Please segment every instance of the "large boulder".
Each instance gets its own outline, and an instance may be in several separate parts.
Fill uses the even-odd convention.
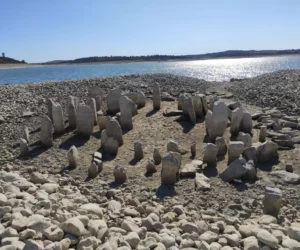
[[[226,155],[227,151],[227,146],[224,138],[222,137],[217,137],[215,141],[215,145],[217,146],[218,150],[218,156],[222,156]]]
[[[115,88],[115,89],[110,90],[107,96],[107,112],[113,115],[119,112],[120,111],[119,100],[121,96],[121,90],[119,88]]]
[[[218,97],[216,95],[212,95],[214,96],[211,96],[209,100],[210,110],[213,111],[214,110],[214,106],[215,102],[219,101],[218,100]]]
[[[248,172],[248,169],[246,167],[246,163],[245,159],[237,159],[227,166],[219,175],[222,180],[228,182],[232,181],[235,179],[239,179]]]
[[[177,179],[177,175],[179,171],[181,163],[177,157],[171,152],[167,152],[163,157],[162,160],[161,179],[162,184],[173,185],[175,184]]]
[[[244,147],[247,148],[247,147],[251,147],[252,143],[252,139],[250,135],[250,134],[245,133],[241,132],[239,132],[237,139],[238,141],[242,141],[244,143]]]
[[[194,109],[195,109],[195,113],[198,118],[202,118],[204,117],[204,113],[203,109],[202,100],[201,96],[198,94],[196,94],[196,95],[192,97],[193,101]]]
[[[93,111],[89,106],[82,104],[80,104],[77,109],[76,111],[77,125],[77,129],[78,133],[84,136],[88,136],[88,137],[93,133],[94,121],[94,116]]]

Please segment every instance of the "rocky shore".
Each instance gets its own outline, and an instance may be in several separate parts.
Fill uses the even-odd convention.
[[[21,249],[76,249],[80,250],[121,249],[154,249],[158,250],[193,249],[209,250],[300,249],[300,169],[299,128],[296,96],[297,83],[300,79],[300,71],[281,71],[251,79],[220,85],[193,78],[162,74],[96,78],[55,82],[0,86],[0,221],[0,250]],[[51,126],[46,141],[51,143],[45,148],[45,129],[43,117],[48,115]],[[75,119],[77,130],[69,127],[71,120],[70,110],[76,110]],[[88,133],[90,137],[83,137],[81,133]],[[116,114],[111,113],[116,108]]]

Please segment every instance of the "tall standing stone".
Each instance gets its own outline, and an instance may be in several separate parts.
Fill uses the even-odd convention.
[[[46,102],[47,106],[48,116],[50,118],[51,122],[53,122],[52,111],[53,101],[51,100],[53,99],[47,98]]]
[[[277,217],[279,213],[281,205],[282,199],[282,193],[280,189],[273,187],[268,187],[268,185],[265,189],[264,207],[264,213],[267,214]]]
[[[144,155],[142,145],[140,142],[135,142],[134,145],[134,157],[136,160],[140,160],[143,159]]]
[[[98,95],[94,97],[96,105],[96,111],[102,110],[101,109],[102,105],[102,97],[99,95]]]
[[[205,145],[203,160],[203,163],[207,163],[208,166],[216,166],[217,162],[218,147],[215,144],[211,143],[207,143],[206,147]]]
[[[115,114],[119,112],[120,111],[119,100],[121,96],[121,90],[119,88],[115,88],[115,89],[110,90],[107,96],[107,108],[108,113],[113,114]]]
[[[79,156],[78,151],[76,147],[76,146],[73,145],[69,150],[67,153],[67,157],[69,162],[69,166],[74,169],[77,168]]]
[[[224,138],[222,137],[217,137],[215,143],[216,141],[216,145],[218,148],[218,156],[222,156],[226,155],[227,151],[227,146]]]
[[[191,145],[191,149],[190,147],[191,151],[191,156],[194,158],[196,155],[196,144],[194,141]]]
[[[177,175],[179,171],[180,167],[180,163],[178,159],[170,152],[167,152],[162,159],[161,179],[162,184],[173,185],[175,184],[177,179]]]
[[[183,103],[185,98],[191,95],[187,93],[183,93],[179,95],[178,102],[178,110],[183,110]],[[187,115],[189,114],[185,114],[183,115]]]
[[[214,96],[211,96],[209,102],[211,112],[212,111],[214,110],[214,103],[218,101],[218,97],[216,95],[212,95]]]
[[[132,117],[132,107],[135,106],[135,103],[126,96],[121,96],[120,101],[120,108],[121,112],[120,117],[120,123],[122,128],[131,130],[133,128]]]
[[[76,110],[79,104],[79,99],[77,97],[69,96],[68,101],[68,106],[67,110],[68,114],[69,127],[72,129],[76,129],[77,127],[76,114]]]
[[[237,158],[238,160],[240,156],[243,152],[244,148],[244,143],[240,141],[231,141],[229,142],[228,151],[228,162],[230,163],[236,160]]]
[[[251,147],[252,143],[252,139],[250,135],[250,134],[245,133],[241,132],[239,132],[237,139],[238,141],[242,141],[244,143],[244,147],[247,148],[247,147]]]
[[[241,131],[245,133],[251,134],[252,132],[253,125],[252,121],[252,117],[250,113],[246,112],[244,112],[241,123]]]
[[[23,137],[27,142],[28,144],[29,142],[30,135],[29,130],[27,126],[25,126],[23,132]]]
[[[77,123],[77,127],[78,133],[84,136],[88,136],[88,137],[93,133],[94,121],[94,117],[92,109],[86,105],[82,104],[80,104],[77,109],[76,111]]]
[[[266,126],[262,126],[260,127],[259,140],[261,142],[265,142],[267,133],[267,127]]]
[[[29,148],[26,140],[22,138],[20,140],[20,155],[23,156],[27,155],[29,151]]]
[[[153,157],[154,163],[155,165],[159,165],[161,162],[161,158],[162,160],[161,154],[160,154],[158,149],[156,147],[153,152]]]
[[[201,98],[203,110],[204,115],[206,115],[206,114],[208,111],[208,106],[206,98],[207,97],[203,94],[199,94],[197,95]]]
[[[63,113],[61,105],[58,103],[53,103],[52,106],[52,114],[53,122],[54,132],[60,134],[58,133],[63,133],[65,129],[63,117]]]
[[[146,97],[144,93],[142,91],[138,90],[137,93],[137,99],[136,103],[138,107],[138,108],[142,108],[145,107],[146,103]]]
[[[183,114],[187,114],[192,124],[196,124],[196,117],[193,101],[191,96],[187,96],[189,97],[185,97],[183,103]]]
[[[203,118],[204,116],[202,101],[201,96],[198,94],[197,94],[191,98],[193,98],[193,103],[195,111],[196,116],[199,118]]]
[[[123,145],[122,130],[120,125],[117,120],[111,119],[113,120],[108,121],[107,124],[106,129],[106,133],[108,137],[112,137],[116,139],[119,143],[120,146]]]
[[[94,121],[94,125],[98,124],[97,123],[97,113],[96,106],[96,102],[94,98],[90,98],[89,100],[88,98],[87,105],[88,106],[91,108],[93,115]]]
[[[230,130],[232,136],[237,136],[241,128],[241,124],[243,116],[243,112],[242,108],[238,107],[232,111],[231,119],[231,123]]]
[[[219,135],[219,137],[223,137],[227,127],[228,117],[228,112],[227,107],[223,102],[217,101],[214,104],[213,112],[212,113],[208,111],[208,112],[205,118],[206,122],[206,127],[210,142],[215,142],[215,140]]]
[[[52,124],[52,123],[49,117],[45,116],[44,118],[43,116],[41,123],[40,136],[40,140],[43,145],[47,147],[51,147],[53,144]]]
[[[153,90],[153,109],[156,110],[160,110],[161,106],[161,93],[159,85],[156,83],[154,83]]]

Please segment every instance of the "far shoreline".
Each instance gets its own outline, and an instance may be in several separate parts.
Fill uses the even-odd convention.
[[[6,69],[27,68],[41,67],[54,66],[65,66],[76,65],[76,66],[80,65],[84,65],[105,64],[118,64],[146,62],[169,62],[200,61],[212,60],[231,59],[238,59],[259,58],[277,57],[292,56],[300,56],[300,54],[286,54],[284,55],[262,55],[243,57],[227,57],[211,58],[189,59],[182,59],[160,60],[150,61],[146,60],[140,60],[130,61],[126,60],[122,61],[100,62],[75,63],[68,63],[46,64],[33,63],[23,64],[0,64],[0,70],[2,69]]]

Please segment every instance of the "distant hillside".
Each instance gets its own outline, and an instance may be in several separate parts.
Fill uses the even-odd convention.
[[[119,62],[142,61],[156,61],[179,60],[205,59],[224,58],[249,57],[264,56],[291,55],[300,54],[300,49],[290,50],[250,50],[246,51],[242,50],[232,50],[220,52],[202,54],[188,55],[177,55],[179,56],[171,55],[159,55],[137,56],[109,56],[111,57],[105,56],[101,57],[97,56],[92,57],[80,58],[72,60],[57,60],[49,62],[43,63],[41,64],[60,64],[71,63],[69,64],[76,63],[74,64],[83,63],[110,62]]]
[[[0,64],[22,64],[26,63],[24,60],[20,61],[16,60],[12,58],[6,57],[0,57]]]

